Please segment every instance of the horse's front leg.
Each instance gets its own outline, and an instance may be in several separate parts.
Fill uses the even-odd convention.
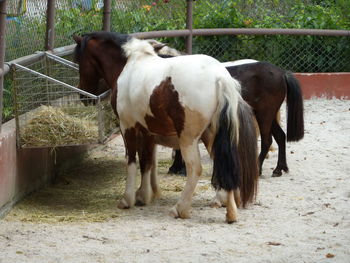
[[[171,215],[176,218],[180,217],[184,219],[186,218],[190,218],[190,212],[192,197],[196,186],[202,171],[200,160],[200,155],[198,145],[198,140],[194,140],[191,145],[188,145],[183,147],[180,145],[182,155],[184,159],[186,165],[187,175],[187,180],[184,189],[181,194],[180,198],[176,205],[171,209],[170,214]]]
[[[130,208],[135,205],[135,182],[137,171],[136,159],[137,143],[137,138],[136,129],[132,128],[124,130],[124,141],[125,147],[127,151],[127,171],[126,186],[123,198],[119,201],[118,208],[123,209]]]
[[[155,149],[156,148],[153,136],[147,135],[144,134],[142,138],[142,142],[139,146],[139,157],[140,161],[141,179],[141,184],[140,188],[136,191],[136,205],[148,205],[152,200],[153,196],[153,192],[152,185],[151,181],[154,181],[154,178],[150,178],[155,175],[151,173],[154,165]]]

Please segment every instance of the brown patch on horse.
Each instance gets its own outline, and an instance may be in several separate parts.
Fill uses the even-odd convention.
[[[171,81],[171,77],[168,77],[160,83],[154,90],[150,98],[150,108],[153,116],[147,115],[145,116],[145,120],[149,130],[154,133],[164,136],[169,136],[180,135],[184,128],[185,116],[185,111],[179,100],[179,95]]]

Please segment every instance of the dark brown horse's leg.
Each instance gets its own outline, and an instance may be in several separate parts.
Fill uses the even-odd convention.
[[[277,166],[274,170],[272,176],[273,177],[278,177],[282,175],[282,170],[286,172],[288,172],[288,168],[286,160],[286,136],[284,132],[278,123],[275,118],[272,124],[272,134],[275,140],[278,145],[278,159]]]
[[[172,165],[169,169],[168,173],[177,174],[181,175],[186,176],[186,167],[182,157],[181,152],[180,150],[175,150],[175,156],[174,161]]]
[[[262,173],[262,166],[270,147],[272,143],[271,126],[271,121],[265,117],[271,114],[264,112],[266,113],[261,114],[262,116],[256,112],[256,118],[259,126],[261,139],[261,148],[259,156],[259,170],[260,176]],[[271,115],[275,117],[275,114]]]

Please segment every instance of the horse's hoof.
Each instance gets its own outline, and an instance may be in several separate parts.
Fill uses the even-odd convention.
[[[176,206],[174,206],[174,208],[173,206],[169,212],[169,215],[174,218],[179,218],[179,216],[178,212],[176,208]]]
[[[280,171],[274,171],[272,175],[272,177],[281,177],[282,176],[282,172]]]
[[[121,199],[117,206],[119,209],[126,209],[130,208],[130,207],[125,199],[123,197],[122,201]]]
[[[136,206],[145,206],[146,204],[144,202],[140,200],[136,200],[135,205]]]
[[[152,194],[148,195],[141,191],[137,191],[136,194],[136,201],[135,205],[138,206],[144,206],[150,204],[152,199]],[[150,191],[151,193],[151,190]]]
[[[180,211],[179,212],[179,207],[180,206],[176,205],[170,210],[169,214],[171,214],[169,215],[175,218],[179,218],[186,219],[190,218],[190,214],[189,210],[182,209],[184,210]]]
[[[226,222],[229,224],[233,224],[231,223],[237,222],[237,218],[236,218],[233,216],[226,215]]]

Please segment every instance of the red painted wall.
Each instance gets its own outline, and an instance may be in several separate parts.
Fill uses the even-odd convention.
[[[350,73],[346,72],[347,73],[295,73],[295,75],[300,82],[303,92],[304,99],[309,99],[313,97],[322,97],[329,98],[350,99]]]

